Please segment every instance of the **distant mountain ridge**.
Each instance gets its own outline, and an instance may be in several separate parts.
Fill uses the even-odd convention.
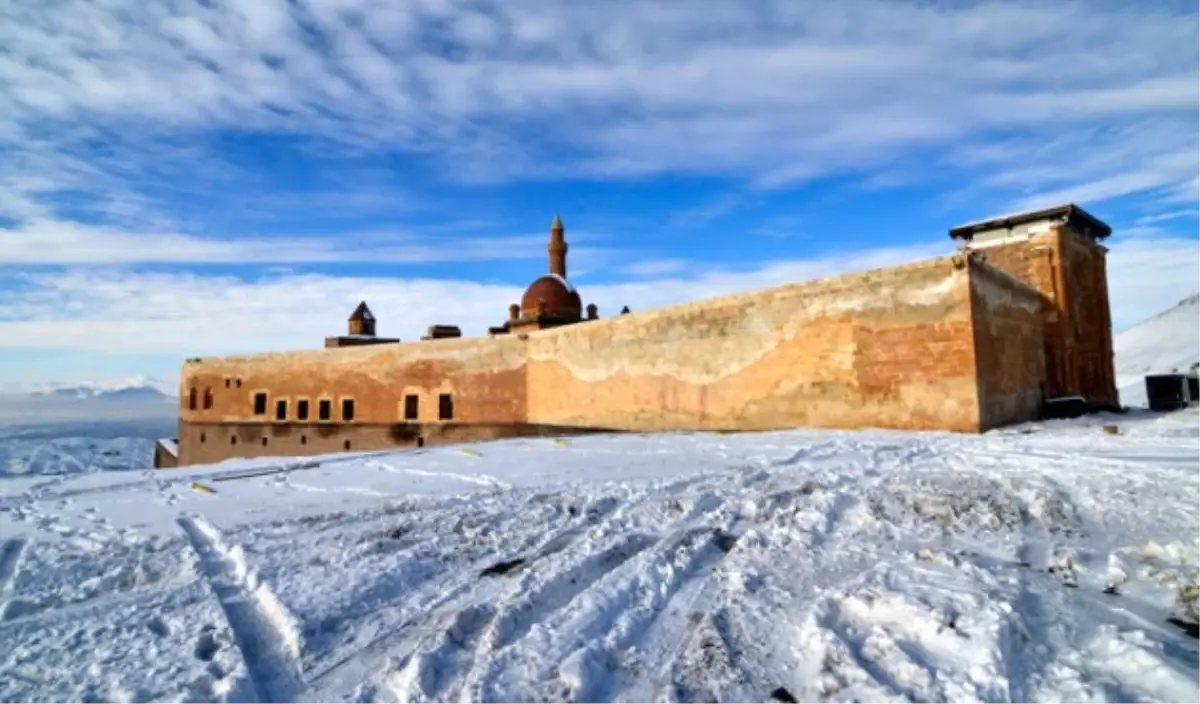
[[[4,395],[15,396],[24,396],[49,400],[73,400],[154,401],[176,398],[176,385],[160,379],[139,376],[126,379],[99,382],[49,383],[11,389]]]
[[[1146,405],[1144,378],[1148,374],[1179,373],[1195,370],[1200,361],[1200,294],[1194,294],[1170,308],[1115,336],[1114,348],[1117,383],[1121,403],[1128,406]]]
[[[98,389],[94,387],[84,385],[82,386],[64,387],[42,392],[35,392],[30,396],[39,397],[50,397],[58,399],[92,400],[103,401],[144,401],[167,400],[169,397],[157,388],[150,386],[132,386],[114,389]]]

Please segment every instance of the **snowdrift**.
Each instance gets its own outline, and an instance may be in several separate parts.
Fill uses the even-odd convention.
[[[725,701],[729,700],[938,701],[1138,700],[1197,701],[1200,655],[1195,638],[1169,620],[1194,610],[1200,480],[1198,414],[1192,409],[1165,416],[1142,413],[1025,426],[978,436],[884,432],[635,435],[520,440],[418,451],[229,463],[185,470],[9,477],[0,486],[0,700],[377,701],[414,700]]]

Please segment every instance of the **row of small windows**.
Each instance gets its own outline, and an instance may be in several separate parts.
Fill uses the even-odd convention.
[[[317,406],[317,419],[323,421],[332,421],[332,401],[328,399],[319,399]],[[259,392],[254,395],[254,415],[266,415],[268,404],[268,395],[264,392]],[[355,401],[351,399],[343,399],[341,406],[341,419],[346,422],[355,420]],[[296,403],[296,420],[305,421],[309,419],[310,413],[310,402],[306,399],[299,399]],[[288,420],[288,400],[280,399],[275,402],[275,419],[281,421]]]
[[[344,440],[343,444],[344,450],[350,450],[352,445],[350,440]],[[230,435],[230,445],[236,446],[238,439],[236,435]],[[300,445],[307,445],[307,435],[300,435]],[[199,436],[199,442],[203,444],[206,442],[206,434],[202,432]],[[261,437],[261,445],[265,447],[268,446],[268,437]],[[423,446],[423,439],[420,439],[419,445]]]
[[[407,394],[404,401],[404,420],[419,420],[419,397],[414,394]],[[454,416],[453,398],[451,394],[439,394],[439,420],[451,420]],[[354,399],[343,399],[341,405],[341,419],[345,422],[354,421],[356,416],[355,403]],[[332,420],[332,400],[321,398],[318,402],[318,420],[327,421]],[[254,398],[254,415],[267,415],[268,395],[264,392],[258,392]],[[304,421],[309,419],[309,400],[301,399],[296,401],[296,420]],[[275,419],[281,421],[288,420],[288,403],[286,399],[278,399],[275,405]]]
[[[454,416],[454,407],[452,394],[439,394],[438,416],[440,420],[451,420]],[[419,420],[419,397],[414,394],[407,394],[404,400],[404,420]],[[255,415],[266,415],[268,407],[268,395],[265,391],[254,394],[253,411]],[[318,402],[318,421],[332,421],[332,400],[321,398]],[[355,420],[355,401],[351,399],[343,399],[341,409],[342,421],[347,422]],[[309,419],[310,409],[308,399],[301,399],[296,401],[296,420],[305,421]],[[275,419],[281,421],[287,420],[288,404],[287,399],[278,399],[275,405]],[[211,388],[205,388],[202,407],[207,410],[213,407],[213,396]],[[189,392],[189,409],[196,410],[197,405],[197,390],[193,387]]]

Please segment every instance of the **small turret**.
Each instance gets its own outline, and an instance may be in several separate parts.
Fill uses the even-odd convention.
[[[586,308],[587,318],[589,320],[596,320],[598,317],[598,309],[597,305],[593,303],[589,303]]]
[[[381,338],[376,336],[376,319],[364,301],[359,303],[348,319],[348,331],[345,335],[325,337],[325,348],[332,348],[379,344],[390,344],[400,342],[398,338]]]
[[[348,319],[348,335],[374,336],[376,332],[375,318],[365,302],[360,302]]]

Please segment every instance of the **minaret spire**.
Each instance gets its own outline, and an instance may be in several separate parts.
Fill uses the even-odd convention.
[[[565,230],[560,216],[556,214],[551,226],[551,238],[548,249],[549,257],[550,273],[566,278],[566,257],[568,248],[564,236]]]

